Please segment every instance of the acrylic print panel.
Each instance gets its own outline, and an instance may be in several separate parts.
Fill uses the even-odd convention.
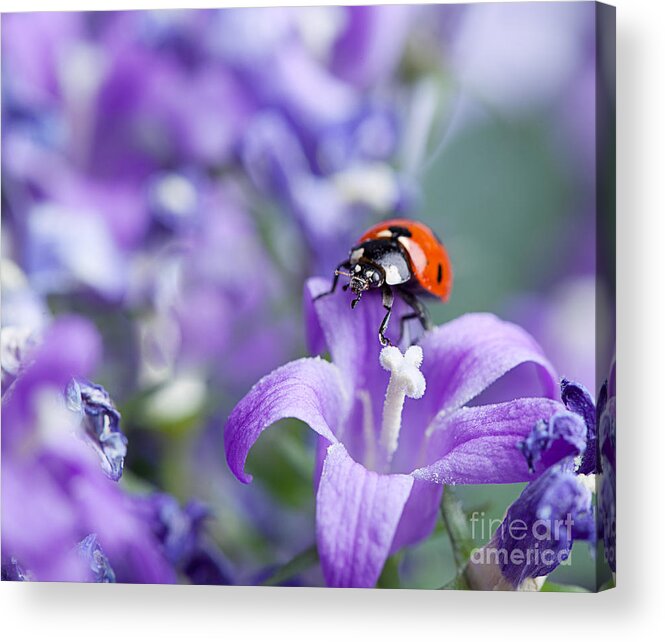
[[[613,360],[613,9],[592,2],[5,14],[2,28],[2,580],[50,581],[594,591],[614,585],[615,378]]]

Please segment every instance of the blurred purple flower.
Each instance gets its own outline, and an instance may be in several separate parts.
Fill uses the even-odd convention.
[[[170,495],[157,493],[144,498],[137,499],[137,510],[151,526],[152,531],[160,543],[164,555],[175,568],[186,576],[194,584],[203,584],[224,585],[232,583],[232,573],[229,562],[207,540],[204,533],[205,522],[210,518],[210,513],[204,505],[196,501],[191,501],[183,507]]]
[[[401,56],[413,15],[416,8],[407,6],[364,6],[344,7],[344,28],[334,45],[331,67],[335,74],[361,89],[370,88],[392,76]]]
[[[2,392],[4,393],[15,379],[19,372],[22,363],[30,352],[34,349],[37,340],[28,327],[2,327],[1,344],[2,374]]]
[[[34,289],[41,294],[76,291],[86,287],[109,300],[118,301],[127,285],[126,248],[132,245],[145,228],[145,218],[142,214],[139,194],[133,186],[102,183],[74,172],[66,160],[26,139],[20,131],[10,127],[3,139],[3,167],[7,182],[8,222],[3,222],[3,231],[10,234]]]
[[[406,7],[330,8],[278,8],[206,10],[167,12],[102,12],[93,17],[82,13],[57,16],[52,26],[46,13],[9,17],[3,51],[12,82],[4,84],[10,118],[3,141],[12,230],[25,252],[31,276],[44,292],[68,292],[83,287],[117,302],[130,286],[126,267],[172,213],[155,202],[155,192],[175,186],[163,174],[186,175],[193,166],[216,172],[237,169],[239,160],[256,183],[249,199],[268,198],[289,215],[316,270],[328,270],[348,238],[377,217],[403,207],[406,181],[394,168],[410,93],[393,74],[406,47],[407,30],[418,13]],[[24,46],[35,37],[42,37],[38,48]],[[182,229],[178,224],[170,230],[178,236]]]
[[[76,317],[62,317],[47,330],[42,343],[29,354],[16,379],[3,397],[2,482],[2,540],[3,560],[13,559],[40,581],[92,581],[91,568],[77,552],[76,545],[94,532],[119,581],[171,582],[175,579],[172,569],[156,548],[156,542],[144,522],[136,516],[130,500],[117,485],[102,474],[96,457],[77,435],[79,418],[66,407],[64,390],[72,378],[82,379],[88,376],[101,356],[99,336],[88,322]]]
[[[146,300],[156,312],[153,322],[146,327],[144,362],[150,368],[171,374],[178,364],[183,368],[200,365],[214,372],[226,390],[244,390],[257,376],[261,376],[273,368],[289,354],[295,340],[288,311],[277,311],[287,295],[285,284],[261,240],[257,226],[247,212],[245,204],[235,185],[229,182],[216,182],[174,173],[160,177],[162,184],[155,186],[154,204],[161,208],[160,218],[167,224],[179,228],[178,241],[166,246],[164,252],[149,260],[146,274],[136,276],[135,283],[144,282],[132,295],[138,301]]]
[[[543,347],[558,371],[565,374],[569,379],[579,382],[590,389],[596,389],[595,365],[596,333],[595,300],[599,293],[595,275],[588,271],[592,266],[584,265],[573,269],[577,274],[560,282],[544,293],[522,295],[510,303],[513,318],[532,333]],[[578,221],[572,234],[582,244],[586,244],[582,253],[571,253],[570,261],[594,261],[594,252],[588,251],[589,245],[594,243],[595,230],[589,236]],[[605,340],[600,335],[597,340]]]
[[[239,480],[248,483],[252,478],[243,470],[249,450],[264,429],[280,419],[293,416],[305,422],[320,435],[317,468],[317,540],[324,576],[330,586],[374,586],[388,555],[429,535],[435,523],[443,484],[516,482],[535,478],[524,465],[516,446],[538,420],[547,418],[563,407],[553,399],[557,384],[551,367],[534,340],[518,327],[488,315],[468,315],[425,334],[420,344],[424,357],[422,373],[428,385],[422,400],[407,404],[400,419],[406,428],[392,456],[386,456],[381,427],[373,418],[382,417],[386,375],[380,364],[376,334],[383,308],[371,295],[367,303],[352,314],[348,308],[348,297],[343,293],[313,302],[312,297],[328,287],[324,280],[311,280],[305,294],[311,353],[330,351],[333,364],[317,358],[302,359],[285,365],[261,380],[233,411],[224,430],[228,465]],[[467,405],[502,376],[525,362],[533,364],[541,379],[545,396],[481,406]]]
[[[119,45],[109,44],[110,65],[97,97],[96,110],[100,117],[94,132],[95,147],[91,151],[91,165],[94,170],[109,176],[146,175],[157,168],[171,165],[196,163],[206,166],[220,166],[229,161],[235,145],[252,110],[251,99],[229,70],[210,61],[192,66],[174,56],[165,56],[161,51],[123,40]]]
[[[592,4],[551,3],[547,4],[514,3],[504,6],[489,3],[468,6],[461,19],[451,45],[451,65],[456,76],[470,96],[476,96],[502,111],[504,115],[520,114],[552,103],[578,70],[579,62],[593,55],[593,39],[595,19],[595,10]]]
[[[91,534],[82,540],[77,547],[78,553],[89,566],[94,582],[101,583],[113,583],[116,581],[115,574],[107,558],[98,542],[96,534]]]
[[[84,14],[79,12],[36,12],[7,14],[3,20],[2,35],[3,86],[15,102],[22,105],[31,104],[40,109],[52,107],[61,97],[61,87],[59,73],[59,66],[74,41],[81,36]]]
[[[6,563],[3,561],[0,567],[0,579],[3,581],[32,581],[31,573],[27,572],[20,566],[15,558],[11,557]]]

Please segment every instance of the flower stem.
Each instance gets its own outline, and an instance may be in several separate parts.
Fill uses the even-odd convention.
[[[440,509],[446,531],[450,540],[457,571],[457,580],[471,587],[471,583],[466,571],[467,563],[474,547],[473,541],[466,516],[462,508],[461,503],[450,486],[444,486],[443,496]]]
[[[319,559],[317,548],[314,545],[303,551],[279,568],[269,577],[260,584],[263,586],[277,586],[283,584],[294,577],[318,563]]]

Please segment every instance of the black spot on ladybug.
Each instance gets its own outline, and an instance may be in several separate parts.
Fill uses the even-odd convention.
[[[442,271],[442,266],[439,262],[437,272],[437,283],[441,284],[443,274]]]
[[[411,237],[412,235],[411,231],[405,227],[399,226],[390,226],[389,229],[393,234],[394,236]]]

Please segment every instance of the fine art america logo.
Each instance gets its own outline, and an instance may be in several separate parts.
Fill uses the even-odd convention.
[[[574,517],[568,513],[564,519],[539,519],[528,523],[521,519],[506,520],[486,518],[484,512],[474,511],[471,516],[471,535],[474,540],[478,537],[482,540],[491,537],[488,546],[473,549],[470,560],[474,564],[525,565],[545,566],[558,565],[570,565],[572,558],[570,547],[573,539]]]

